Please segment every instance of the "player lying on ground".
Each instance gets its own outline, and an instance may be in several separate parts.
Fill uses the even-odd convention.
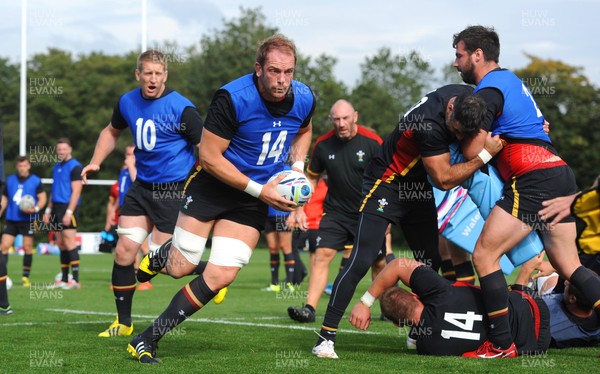
[[[410,327],[410,337],[416,339],[417,353],[431,355],[460,355],[476,348],[487,339],[487,321],[482,302],[480,288],[459,282],[453,283],[444,278],[429,267],[417,261],[399,258],[387,265],[353,309],[350,318],[351,325],[363,330],[368,329],[371,317],[370,308],[376,299],[381,297],[382,309],[387,318],[397,325]],[[509,316],[512,328],[513,338],[520,354],[539,354],[546,351],[550,343],[549,324],[549,312],[543,301],[534,298],[523,292],[511,291],[509,299]],[[393,286],[399,281],[410,287],[414,294]]]

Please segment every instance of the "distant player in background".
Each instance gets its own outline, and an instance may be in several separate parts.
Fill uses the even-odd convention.
[[[136,178],[137,174],[137,170],[135,164],[135,144],[130,144],[125,147],[125,155],[124,162],[121,168],[116,182],[111,187],[109,202],[107,206],[107,221],[105,225],[105,231],[109,232],[113,226],[117,226],[121,208],[123,205],[125,198],[127,192]]]
[[[24,252],[23,263],[22,284],[25,288],[30,286],[30,274],[33,257],[32,255],[34,227],[38,212],[45,207],[47,200],[47,195],[43,188],[40,177],[30,173],[31,165],[29,159],[25,156],[18,156],[16,163],[16,168],[17,172],[7,178],[5,188],[2,194],[0,212],[0,217],[6,210],[6,221],[3,231],[1,245],[1,249],[6,265],[8,262],[8,250],[13,244],[17,235],[23,235],[23,246]],[[21,210],[19,205],[23,196],[27,195],[34,196],[35,206],[28,210]]]
[[[326,175],[319,180],[313,191],[311,199],[304,207],[304,213],[306,216],[306,230],[300,229],[297,225],[296,211],[292,211],[288,219],[289,224],[296,227],[292,235],[292,247],[297,265],[299,261],[303,266],[299,269],[296,265],[295,274],[295,280],[294,284],[299,284],[313,267],[314,255],[316,251],[318,243],[318,231],[323,213],[323,202],[327,193]],[[300,251],[308,249],[309,255],[309,266],[308,273],[302,263],[300,257]],[[304,277],[299,273],[304,269]]]
[[[102,234],[109,233],[117,226],[118,219],[119,201],[119,181],[116,181],[111,187],[109,192],[109,196],[106,208],[106,217],[104,229]]]
[[[349,101],[341,99],[335,102],[330,109],[329,119],[333,129],[318,138],[313,148],[306,175],[315,187],[322,174],[327,173],[328,190],[323,205],[324,214],[319,227],[317,249],[311,268],[306,304],[302,307],[288,307],[288,314],[292,320],[304,323],[314,322],[318,303],[326,287],[329,273],[329,267],[338,251],[351,249],[355,239],[362,193],[362,177],[366,166],[374,155],[379,152],[382,141],[377,134],[358,124],[358,113]],[[296,213],[299,220],[305,220],[303,208],[299,208]],[[341,267],[345,266],[346,261],[343,261]],[[380,269],[385,265],[381,261]],[[384,249],[382,256],[386,255]]]
[[[53,181],[50,201],[43,217],[44,224],[52,224],[52,228],[56,234],[56,242],[60,250],[60,260],[62,276],[61,280],[55,283],[55,288],[70,289],[77,289],[81,287],[79,281],[79,267],[80,261],[76,241],[76,233],[78,225],[80,199],[82,190],[81,174],[82,166],[80,162],[72,157],[72,148],[68,138],[59,138],[56,145],[56,151],[59,161],[54,167],[52,173]],[[73,279],[69,283],[69,265],[71,269]]]
[[[104,229],[100,233],[100,240],[99,251],[105,253],[112,253],[112,252],[116,246],[117,238],[117,229],[119,205],[119,181],[116,181],[110,188],[108,200],[106,207],[106,216]],[[112,289],[112,283],[109,288]]]
[[[6,285],[7,277],[7,272],[6,261],[4,256],[0,254],[0,316],[5,315],[12,314],[12,310],[10,307],[7,294],[7,289]],[[2,130],[0,127],[0,188],[4,187],[4,158],[3,145]]]
[[[270,254],[270,260],[271,282],[269,286],[263,290],[268,291],[280,292],[282,288],[291,291],[295,291],[294,283],[294,279],[295,260],[292,251],[292,233],[286,222],[290,213],[276,210],[269,206],[268,217],[265,225],[264,234]],[[279,284],[280,250],[284,255],[284,263],[286,276],[283,285]]]
[[[122,95],[114,109],[111,121],[100,133],[92,159],[81,173],[85,181],[88,174],[98,171],[105,158],[113,151],[122,132],[129,127],[135,143],[135,162],[137,173],[135,180],[123,199],[118,226],[119,239],[115,251],[115,261],[113,265],[112,282],[118,316],[108,329],[100,333],[100,337],[122,336],[131,335],[133,331],[131,315],[133,296],[136,289],[136,279],[134,263],[141,245],[151,232],[150,251],[154,250],[171,237],[182,200],[184,183],[196,160],[194,148],[199,146],[203,122],[194,104],[182,95],[166,86],[168,74],[167,56],[157,50],[148,50],[138,56],[135,75],[140,87]]]
[[[8,280],[7,271],[7,266],[5,256],[0,255],[0,316],[9,315],[13,313],[12,309],[9,303],[7,289],[7,278]],[[2,187],[2,182],[0,179],[0,187]],[[4,207],[4,205],[1,206]]]
[[[145,260],[141,264],[138,279],[146,272],[152,277],[165,267],[170,276],[178,278],[189,274],[198,266],[211,231],[212,243],[209,261],[203,273],[176,293],[168,306],[155,321],[129,343],[128,351],[143,363],[159,363],[155,357],[157,343],[167,333],[206,305],[220,290],[233,282],[239,272],[248,262],[257,243],[267,218],[268,205],[282,211],[290,211],[298,206],[277,193],[276,186],[285,176],[280,176],[269,182],[270,177],[283,170],[288,159],[294,170],[302,172],[311,137],[315,99],[310,87],[293,79],[296,62],[296,49],[293,42],[281,34],[276,34],[259,43],[253,73],[241,77],[225,85],[215,93],[206,118],[200,155],[200,165],[187,181],[185,203],[181,208],[172,241],[165,243],[149,260],[148,270],[143,267]]]

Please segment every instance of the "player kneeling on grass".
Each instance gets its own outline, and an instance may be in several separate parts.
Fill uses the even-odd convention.
[[[482,302],[480,288],[460,282],[453,283],[423,264],[413,260],[403,259],[396,259],[386,266],[354,308],[350,316],[350,323],[361,330],[366,330],[370,323],[370,308],[376,299],[380,298],[382,310],[386,317],[399,326],[406,326],[410,328],[409,337],[416,340],[417,353],[427,355],[459,355],[477,348],[487,339],[487,318]],[[513,338],[520,355],[532,355],[544,353],[548,348],[550,341],[548,309],[541,299],[535,299],[526,293],[518,291],[511,291],[509,299],[509,317],[511,321]],[[413,293],[393,286],[399,281],[411,288]]]

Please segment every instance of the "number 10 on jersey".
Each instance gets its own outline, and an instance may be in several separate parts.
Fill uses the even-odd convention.
[[[153,120],[149,119],[144,122],[143,118],[138,118],[136,122],[136,145],[138,149],[149,151],[155,148],[156,141],[156,128],[155,124]]]

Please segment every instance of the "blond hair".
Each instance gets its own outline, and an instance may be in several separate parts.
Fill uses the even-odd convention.
[[[164,68],[167,72],[168,68],[167,60],[164,54],[157,50],[151,49],[141,53],[138,57],[136,64],[136,68],[138,71],[142,71],[144,61],[145,62],[160,63]]]

